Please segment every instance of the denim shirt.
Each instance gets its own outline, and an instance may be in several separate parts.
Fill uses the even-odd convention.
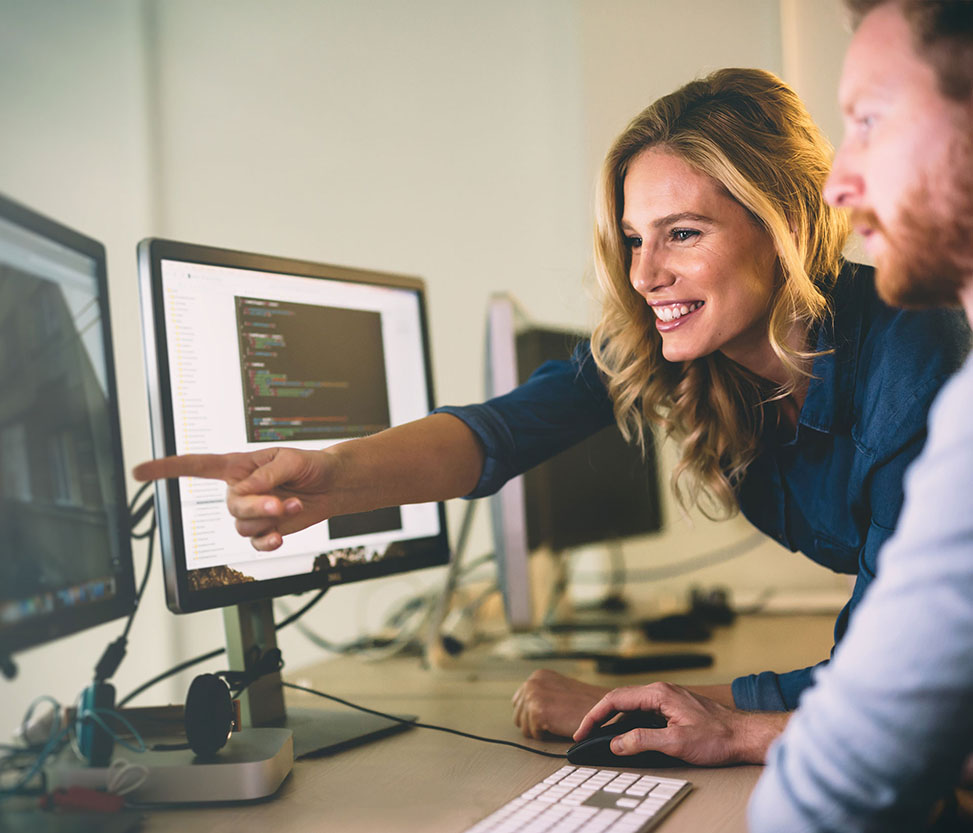
[[[818,327],[811,378],[796,430],[785,434],[772,425],[765,430],[760,452],[747,471],[737,493],[741,511],[753,525],[784,546],[836,572],[858,575],[852,595],[835,622],[835,642],[844,634],[850,616],[876,573],[877,553],[894,528],[903,502],[902,480],[906,468],[918,454],[925,440],[927,410],[944,381],[961,366],[971,340],[965,319],[958,310],[903,311],[890,308],[876,296],[871,268],[848,263],[839,277],[832,298],[833,314]],[[510,393],[478,405],[437,409],[462,419],[480,439],[486,456],[483,473],[470,498],[493,494],[508,480],[614,421],[611,401],[585,341],[568,361],[544,363],[527,382]],[[735,679],[732,686],[735,704],[743,709],[786,710],[796,708],[800,693],[812,683],[813,667],[782,673],[768,671]]]

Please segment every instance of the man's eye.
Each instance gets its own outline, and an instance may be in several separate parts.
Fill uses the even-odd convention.
[[[670,238],[677,242],[685,242],[698,236],[699,232],[697,230],[687,229],[673,229],[670,233]]]
[[[874,126],[876,121],[876,116],[870,114],[860,116],[855,119],[855,125],[858,133],[863,134],[868,134]]]
[[[639,249],[642,245],[643,241],[641,237],[632,235],[634,236],[625,236],[625,245],[630,249]]]

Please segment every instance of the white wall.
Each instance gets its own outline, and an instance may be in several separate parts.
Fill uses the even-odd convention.
[[[413,0],[283,0],[272,4],[256,0],[0,0],[0,190],[107,243],[126,461],[129,466],[149,455],[133,250],[140,237],[157,236],[420,275],[428,282],[437,400],[461,404],[481,397],[482,315],[490,292],[511,289],[537,321],[590,326],[590,198],[597,165],[609,141],[639,109],[689,78],[722,65],[754,65],[785,73],[789,66],[814,68],[800,77],[805,96],[831,86],[840,47],[789,63],[782,46],[782,26],[797,12],[816,24],[814,39],[835,40],[824,2],[688,0],[676,7],[661,0]],[[218,612],[175,618],[165,610],[157,572],[133,631],[131,652],[116,680],[125,691],[170,662],[224,641]],[[50,693],[68,701],[86,681],[103,645],[119,631],[118,623],[19,656],[21,678],[0,685],[0,696],[16,715],[36,693]],[[440,577],[440,570],[332,590],[308,621],[331,638],[343,639],[377,623],[390,602]],[[767,543],[759,552],[698,578],[731,582],[745,592],[773,584],[831,590],[834,578]],[[637,567],[683,558],[749,534],[743,520],[717,527],[698,520],[689,530],[669,507],[674,533],[626,547]],[[318,656],[298,635],[285,633],[281,640],[292,667]],[[191,673],[147,698],[148,703],[181,698]],[[473,554],[489,548],[484,516],[477,522]],[[684,581],[662,585],[666,593],[682,593]],[[448,507],[455,531],[461,506]]]
[[[837,91],[844,55],[850,38],[851,32],[842,4],[835,2],[817,2],[813,0],[780,0],[783,68],[781,73],[802,98],[813,118],[836,146],[840,142],[842,131],[840,111],[837,102]]]

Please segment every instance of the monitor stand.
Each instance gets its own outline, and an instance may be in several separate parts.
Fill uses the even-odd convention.
[[[294,733],[294,758],[331,754],[408,728],[408,724],[347,708],[340,711],[310,708],[285,709],[281,673],[275,672],[261,677],[239,696],[242,726],[287,728]],[[244,670],[255,654],[259,655],[277,647],[271,600],[261,600],[223,609],[230,668]],[[415,715],[395,715],[404,721],[415,721]]]

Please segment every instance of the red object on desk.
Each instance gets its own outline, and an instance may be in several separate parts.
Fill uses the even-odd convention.
[[[97,812],[103,813],[120,811],[124,805],[124,800],[121,796],[96,790],[73,786],[66,789],[59,789],[40,798],[39,805],[44,809],[54,809]]]

